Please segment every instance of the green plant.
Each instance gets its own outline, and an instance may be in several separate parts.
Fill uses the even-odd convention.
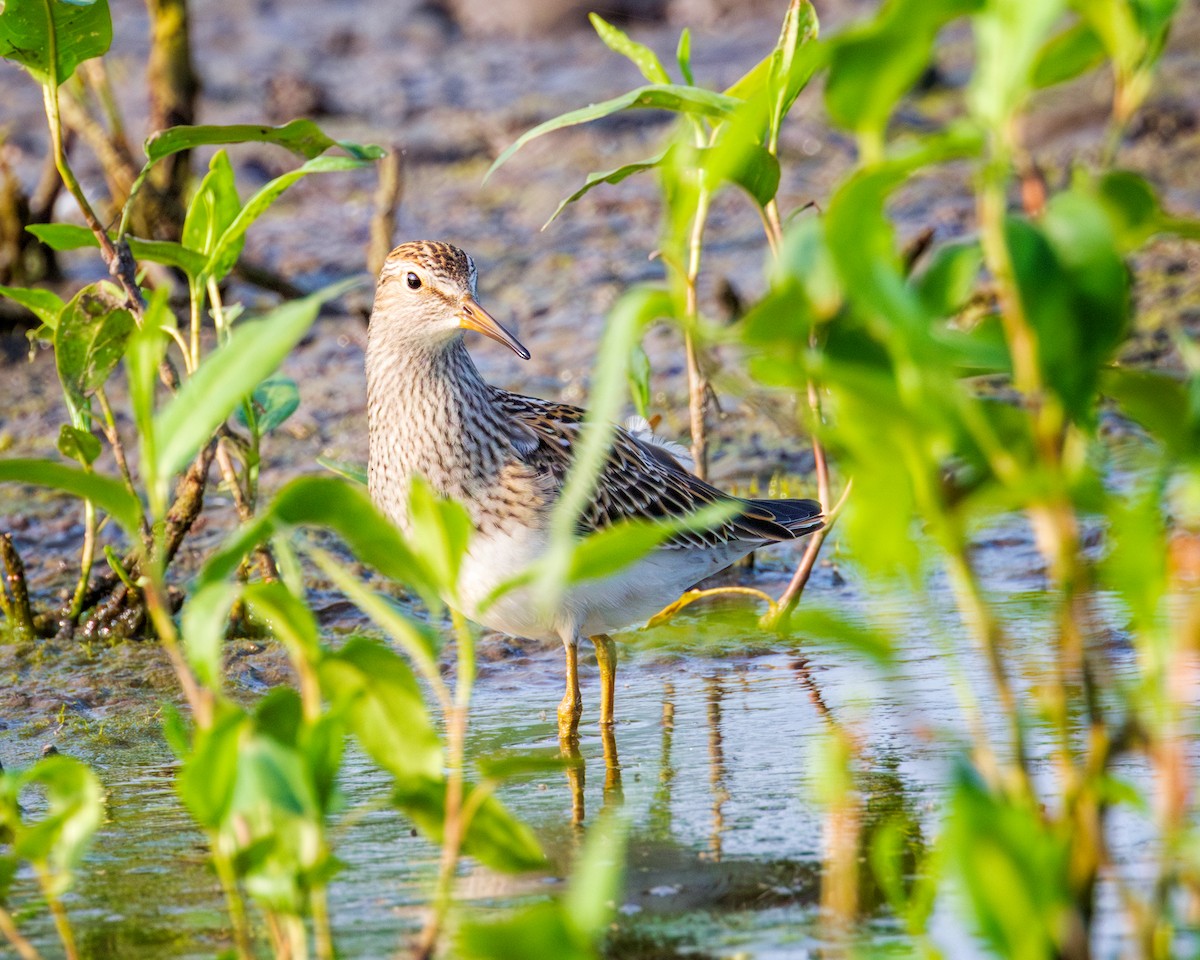
[[[55,485],[84,499],[85,537],[72,601],[58,614],[34,614],[23,605],[5,603],[7,628],[44,634],[59,629],[73,630],[87,608],[91,631],[133,635],[146,624],[140,577],[162,578],[201,509],[209,465],[215,460],[244,520],[252,516],[257,496],[261,439],[296,409],[296,385],[269,375],[311,324],[321,304],[343,288],[329,289],[258,320],[241,320],[242,306],[223,302],[222,285],[237,261],[248,229],[292,183],[312,173],[358,169],[381,155],[379,148],[334,142],[309,121],[299,120],[278,128],[249,125],[174,127],[154,135],[145,143],[146,161],[125,197],[116,231],[106,231],[74,174],[64,149],[59,89],[82,62],[105,53],[112,37],[106,0],[78,3],[14,0],[0,14],[0,54],[21,64],[43,88],[53,156],[63,183],[77,203],[87,226],[45,223],[28,229],[54,250],[97,247],[114,281],[90,284],[66,302],[50,291],[3,287],[0,292],[35,312],[42,324],[31,336],[52,344],[69,418],[59,438],[59,452],[78,466],[8,459],[0,467],[0,479]],[[243,203],[237,193],[232,166],[223,150],[218,150],[187,208],[179,242],[132,237],[127,231],[142,189],[163,162],[195,147],[244,142],[273,142],[307,159],[302,166],[269,182]],[[129,377],[141,466],[137,483],[129,467],[128,438],[121,435],[105,386],[123,360]],[[146,302],[137,262],[171,267],[186,276],[190,306],[182,329],[166,305],[167,288],[159,287]],[[129,534],[131,546],[122,557],[105,548],[111,572],[94,578],[102,511],[108,513]],[[119,477],[104,477],[93,469],[103,447],[98,432],[113,454]],[[206,316],[211,314],[216,346],[206,351],[201,336]],[[264,576],[276,576],[270,553],[260,550],[258,558]],[[242,431],[226,422],[236,409]],[[155,380],[161,380],[167,396],[160,400]],[[345,155],[323,156],[333,148]]]
[[[626,109],[659,108],[680,113],[679,132],[659,156],[590,178],[560,209],[593,187],[659,169],[665,221],[662,249],[673,316],[684,327],[691,379],[693,449],[704,453],[694,357],[703,341],[720,338],[699,320],[694,293],[710,195],[725,182],[738,182],[760,208],[766,229],[769,290],[737,327],[755,381],[807,398],[823,503],[832,511],[824,448],[854,482],[840,545],[875,590],[920,597],[930,568],[947,570],[964,629],[985,657],[1006,733],[989,734],[985,694],[963,683],[957,691],[969,723],[968,759],[950,795],[947,827],[928,861],[919,897],[904,896],[893,839],[874,844],[875,871],[915,937],[923,937],[935,891],[953,874],[967,889],[970,920],[1002,957],[1089,956],[1098,876],[1111,868],[1106,837],[1112,807],[1144,801],[1114,784],[1113,764],[1137,754],[1156,771],[1160,874],[1146,890],[1120,883],[1140,956],[1169,956],[1175,924],[1170,891],[1193,887],[1187,806],[1165,786],[1191,778],[1179,739],[1196,731],[1183,718],[1186,700],[1167,677],[1194,653],[1196,594],[1186,568],[1166,562],[1173,540],[1192,543],[1197,525],[1196,351],[1180,334],[1174,342],[1190,379],[1124,366],[1118,354],[1133,325],[1130,257],[1157,233],[1200,237],[1196,221],[1168,215],[1145,178],[1110,168],[1131,113],[1145,100],[1177,3],[1136,0],[1076,4],[1010,0],[892,0],[869,19],[819,42],[808,4],[792,3],[773,54],[722,95],[692,87],[685,33],[678,58],[685,83],[674,85],[654,54],[596,17],[593,22],[605,43],[635,62],[652,85],[540,124],[500,155],[497,166],[531,138]],[[857,138],[859,161],[817,213],[781,218],[775,206],[777,130],[798,88],[818,68],[827,70],[824,99],[830,118]],[[1048,195],[1021,129],[1034,95],[1107,63],[1115,77],[1111,132],[1096,168],[1078,165],[1065,188]],[[1015,513],[1027,518],[1050,574],[1049,613],[1038,627],[1050,641],[1048,665],[1019,661],[1011,624],[987,589],[971,551],[974,531]],[[976,232],[901,251],[888,202],[917,176],[954,165],[974,172]],[[943,27],[965,19],[975,35],[975,69],[956,118],[917,135],[895,132],[897,108],[930,65]],[[834,728],[836,791],[826,783],[828,912],[845,923],[854,920],[857,804],[853,781],[868,760],[847,731]],[[1148,430],[1133,495],[1106,481],[1113,451],[1098,429],[1102,412],[1113,409]],[[816,609],[793,617],[791,632],[827,635],[887,663],[899,639]],[[1138,654],[1137,678],[1130,681],[1103,638],[1102,595],[1120,598]],[[1052,754],[1053,785],[1034,781],[1033,744]],[[636,404],[645,406],[645,365],[629,378]],[[1105,530],[1103,558],[1087,548],[1083,530]],[[1008,197],[1015,182],[1024,185],[1025,210],[1014,210]],[[991,377],[1011,387],[1008,399],[984,388]],[[779,605],[787,611],[798,591],[788,590]]]

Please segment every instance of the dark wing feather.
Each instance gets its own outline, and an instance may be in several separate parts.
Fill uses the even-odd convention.
[[[605,528],[620,520],[680,518],[716,503],[737,503],[737,513],[718,526],[707,530],[680,532],[668,542],[682,546],[714,546],[731,542],[762,543],[794,539],[819,528],[822,523],[820,505],[813,500],[746,500],[730,496],[691,474],[665,449],[638,439],[618,426],[592,501],[580,519],[581,535]],[[518,452],[523,462],[562,485],[571,466],[572,454],[586,412],[580,408],[495,390],[495,399],[500,408],[540,440],[535,449]]]

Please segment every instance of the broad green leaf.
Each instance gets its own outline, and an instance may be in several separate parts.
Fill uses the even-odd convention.
[[[589,20],[602,41],[613,51],[627,58],[635,64],[646,79],[653,84],[669,84],[671,80],[657,55],[648,47],[631,39],[622,31],[606,21],[596,13],[589,13]]]
[[[181,236],[181,244],[207,258],[211,254],[219,238],[235,219],[242,206],[236,188],[233,168],[225,151],[219,149],[210,161],[209,169],[188,206]]]
[[[761,98],[771,101],[776,117],[781,119],[812,76],[828,59],[829,45],[816,43],[818,23],[815,11],[807,0],[793,1],[788,7],[777,43],[774,49],[725,91],[725,95],[744,101],[751,101]]]
[[[368,166],[370,161],[351,157],[318,157],[309,160],[300,167],[268,182],[249,199],[216,241],[205,267],[205,275],[218,279],[223,278],[233,267],[241,250],[247,230],[293,183],[312,173],[344,171],[358,169]]]
[[[57,326],[59,315],[65,306],[64,301],[54,293],[48,290],[0,285],[0,294],[18,303],[36,315],[40,321],[52,330]]]
[[[1158,233],[1171,233],[1187,239],[1200,240],[1200,220],[1173,216],[1164,211],[1155,190],[1144,177],[1131,171],[1117,170],[1105,173],[1095,184],[1096,195],[1109,214],[1123,252],[1133,252]]]
[[[509,872],[516,872],[545,868],[545,856],[534,834],[525,824],[514,818],[495,796],[490,794],[480,802],[468,828],[463,847],[464,852],[494,869]],[[424,784],[420,790],[411,792],[397,791],[393,801],[409,815],[422,831],[433,841],[440,844],[443,837],[446,786],[444,779]],[[475,802],[470,798],[474,792],[485,787],[466,783],[464,790],[464,805]]]
[[[459,572],[473,528],[470,518],[463,506],[457,502],[438,497],[427,482],[417,478],[411,485],[409,509],[411,529],[411,542],[435,577],[443,594],[453,593],[457,587]]]
[[[98,248],[99,242],[89,228],[75,224],[60,224],[33,224],[26,226],[26,230],[47,246],[59,251],[83,248],[91,246]]]
[[[128,338],[136,326],[131,313],[122,306],[123,298],[107,283],[101,282],[84,287],[62,310],[55,332],[55,359],[60,379],[73,410],[82,411],[92,393],[104,384],[123,356]]]
[[[85,466],[89,466],[94,463],[101,453],[101,445],[99,439],[88,430],[73,427],[64,423],[60,428],[60,432],[57,444],[58,451],[68,459],[74,460]]]
[[[646,160],[629,163],[610,171],[593,173],[589,174],[584,183],[579,189],[561,201],[547,221],[542,226],[543,230],[551,224],[568,205],[576,201],[589,192],[595,187],[603,183],[616,184],[637,173],[656,168],[662,163],[667,151],[663,152]]]
[[[181,615],[181,632],[184,652],[199,681],[210,690],[219,691],[222,685],[222,649],[228,627],[231,608],[241,592],[241,585],[226,581],[217,581],[203,586],[188,598]]]
[[[385,575],[410,586],[429,602],[437,603],[437,590],[434,581],[412,549],[391,523],[380,513],[362,487],[333,477],[310,476],[299,478],[285,485],[255,519],[238,530],[225,546],[211,557],[201,573],[201,583],[230,577],[249,549],[280,532],[299,525],[324,526],[340,534],[357,558]]]
[[[147,260],[178,268],[195,278],[203,269],[206,260],[202,255],[173,241],[146,240],[126,235],[124,239],[129,246],[131,254],[138,260]],[[58,251],[88,248],[99,248],[99,241],[91,230],[82,226],[70,224],[36,224],[25,227],[28,231],[49,247]]]
[[[788,622],[788,630],[791,634],[806,637],[820,638],[833,641],[849,649],[865,655],[878,664],[885,665],[891,664],[895,658],[895,646],[893,637],[883,630],[857,622],[833,610],[814,607],[806,603],[791,613]]]
[[[250,733],[250,719],[242,708],[221,700],[212,726],[208,728],[196,727],[191,752],[185,755],[176,782],[178,792],[188,810],[202,828],[212,831],[222,824],[232,803],[242,745]]]
[[[535,957],[559,960],[598,960],[598,954],[592,946],[581,941],[559,903],[547,901],[534,904],[497,919],[464,921],[456,934],[454,955],[469,960],[528,960]]]
[[[321,656],[319,628],[311,609],[281,583],[257,583],[246,587],[243,593],[246,604],[255,617],[268,626],[272,633],[287,649],[295,661],[315,663]]]
[[[739,102],[731,97],[700,88],[669,84],[659,84],[640,87],[618,97],[560,115],[529,130],[503,151],[485,174],[485,181],[519,149],[534,139],[559,129],[588,122],[630,109],[660,109],[679,113],[720,118],[730,115],[737,107]]]
[[[963,307],[974,292],[983,262],[982,250],[977,240],[950,242],[937,248],[928,266],[915,281],[922,302],[930,316],[941,318],[950,317]]]
[[[420,689],[410,667],[400,656],[379,642],[359,637],[349,640],[342,649],[324,656],[318,667],[321,689],[336,708],[344,710],[351,730],[366,753],[393,776],[398,790],[404,793],[421,793],[443,778],[441,742],[433,726]]]
[[[533,754],[521,754],[503,753],[476,758],[476,764],[481,776],[494,781],[502,781],[532,774],[558,773],[567,768],[582,765],[582,758],[572,758],[564,755],[557,748]]]
[[[279,374],[265,379],[251,394],[250,401],[253,406],[256,420],[256,429],[260,435],[266,435],[279,427],[298,409],[300,402],[299,390],[295,380]],[[244,407],[239,407],[236,412],[237,420],[245,426],[249,426]]]
[[[256,142],[270,143],[281,146],[310,160],[336,146],[341,148],[354,158],[366,161],[379,159],[385,152],[379,147],[332,140],[312,120],[298,119],[277,127],[250,124],[175,126],[154,134],[145,143],[145,152],[151,163],[177,152],[200,146]]]
[[[328,457],[318,456],[315,461],[322,467],[345,479],[364,486],[368,484],[368,473],[366,465],[356,462],[337,460]]]
[[[216,429],[254,388],[273,371],[305,334],[315,319],[322,304],[348,289],[353,283],[343,283],[328,287],[308,297],[285,304],[261,319],[241,323],[232,332],[229,340],[210,354],[173,398],[155,417],[154,430],[157,442],[153,472],[160,484],[165,483],[207,442]]]
[[[1041,89],[1071,80],[1101,65],[1104,61],[1105,51],[1103,43],[1086,20],[1077,20],[1054,35],[1043,44],[1038,52],[1032,71],[1032,83],[1035,88]]]
[[[131,334],[126,351],[126,367],[131,406],[137,431],[144,474],[142,481],[155,498],[164,490],[154,471],[156,443],[154,419],[159,368],[166,353],[168,336],[166,329],[174,325],[174,317],[170,312],[168,301],[170,291],[165,286],[152,291],[145,309],[142,326]],[[166,509],[165,503],[152,500],[152,512],[160,514]]]
[[[107,0],[6,0],[0,7],[0,56],[23,65],[39,83],[59,85],[68,80],[80,62],[106,54],[112,42],[112,26]]]
[[[12,458],[0,460],[0,482],[14,482],[47,487],[89,500],[112,517],[133,540],[139,536],[142,513],[141,505],[121,482],[68,464],[49,460]]]
[[[37,784],[44,789],[45,809],[40,819],[20,822],[13,827],[12,847],[16,856],[37,864],[44,873],[44,883],[50,895],[61,896],[70,887],[75,869],[82,859],[93,836],[102,823],[104,801],[102,788],[94,772],[81,761],[62,755],[51,755],[40,760],[30,768],[16,775],[20,786]]]
[[[1060,955],[1069,937],[1072,899],[1070,889],[1072,869],[1069,843],[1038,811],[987,791],[972,771],[960,768],[953,791],[946,849],[978,931],[998,956],[1035,958]]]
[[[615,914],[623,876],[628,823],[617,816],[606,816],[590,827],[585,845],[575,865],[563,903],[563,908],[570,922],[584,941],[598,947]]]
[[[1182,462],[1200,460],[1200,421],[1193,415],[1187,384],[1166,372],[1130,369],[1117,367],[1104,370],[1101,375],[1100,386],[1103,393],[1117,401],[1122,413],[1142,426],[1165,448],[1172,458]]]
[[[880,141],[897,101],[912,88],[930,61],[937,33],[950,20],[976,10],[982,5],[982,0],[890,0],[872,21],[852,27],[830,41],[829,75],[825,90],[826,107],[835,123],[873,140]]]
[[[1034,89],[1034,72],[1043,40],[1060,18],[1065,8],[1065,0],[988,0],[973,18],[976,47],[976,66],[968,92],[967,101],[973,113],[987,129],[1000,132]]]

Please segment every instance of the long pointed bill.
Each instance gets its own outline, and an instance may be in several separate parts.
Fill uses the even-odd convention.
[[[460,327],[477,331],[507,346],[522,359],[528,360],[531,356],[528,350],[514,336],[472,299],[468,298],[463,303],[463,312],[460,318]]]

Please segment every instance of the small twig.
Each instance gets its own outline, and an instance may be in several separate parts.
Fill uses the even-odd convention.
[[[5,580],[9,598],[5,605],[5,613],[12,625],[14,637],[25,640],[32,639],[35,635],[32,613],[23,563],[14,545],[10,534],[6,533],[0,535],[0,552],[5,570]]]
[[[795,607],[810,577],[821,548],[845,505],[852,487],[852,480],[848,480],[836,504],[826,512],[824,526],[810,536],[800,563],[786,589],[777,602],[778,612],[774,625],[781,623]]]
[[[29,941],[21,935],[11,915],[4,907],[0,905],[0,932],[9,942],[22,960],[41,960],[41,956]]]
[[[378,164],[378,187],[374,197],[374,209],[370,225],[370,233],[366,259],[369,272],[376,276],[381,269],[384,261],[392,246],[398,209],[404,190],[403,155],[400,146],[393,146]]]

